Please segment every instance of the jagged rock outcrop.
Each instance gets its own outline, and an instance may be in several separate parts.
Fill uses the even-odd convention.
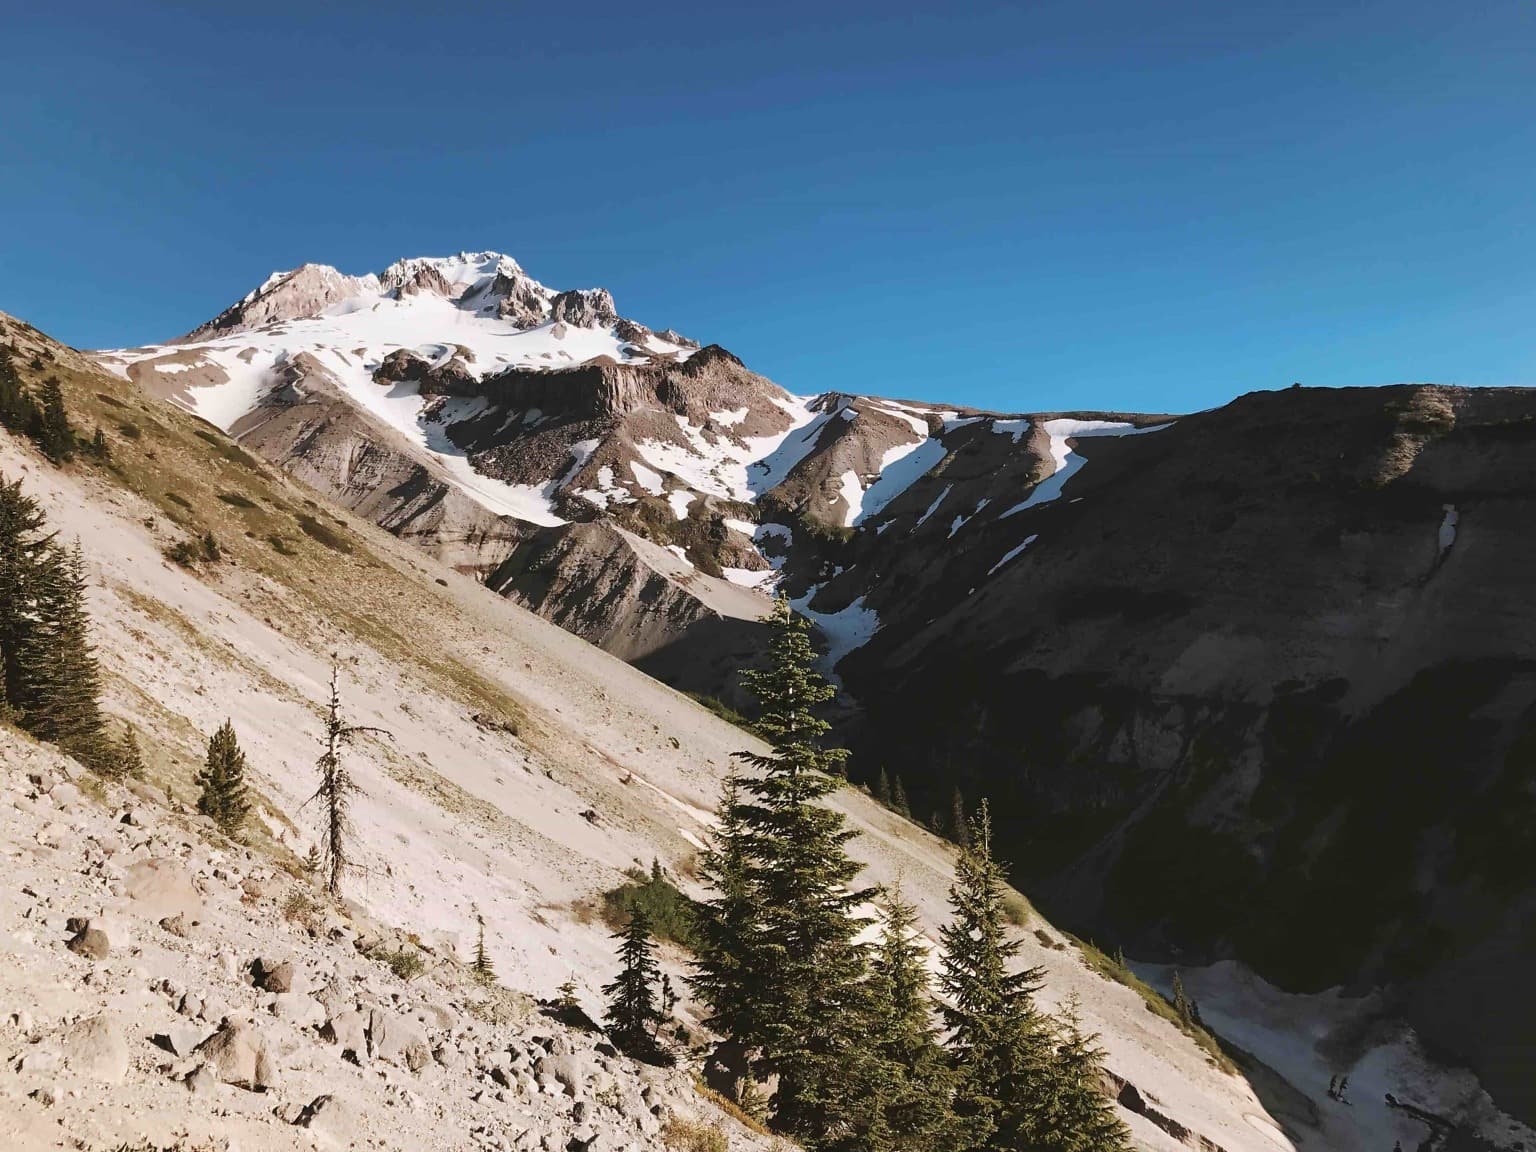
[[[594,289],[565,291],[554,296],[550,303],[549,318],[555,322],[566,323],[581,327],[592,327],[612,325],[618,318],[613,298],[607,289]]]
[[[272,274],[261,286],[205,324],[198,327],[176,342],[187,343],[250,330],[267,325],[315,315],[329,307],[369,289],[371,278],[348,277],[329,265],[306,264],[292,271]]]

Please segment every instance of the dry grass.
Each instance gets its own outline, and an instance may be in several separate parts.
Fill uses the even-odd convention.
[[[720,1127],[680,1117],[672,1116],[662,1130],[661,1136],[667,1147],[679,1152],[729,1152],[729,1143],[727,1135]]]

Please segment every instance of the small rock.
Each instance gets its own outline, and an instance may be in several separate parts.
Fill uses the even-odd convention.
[[[171,916],[165,917],[159,920],[159,926],[165,931],[173,936],[186,937],[188,933],[185,915],[179,912]]]
[[[69,950],[77,954],[96,960],[104,960],[110,953],[110,942],[104,930],[94,926],[88,926],[76,932],[67,943]]]
[[[252,962],[251,972],[255,986],[264,991],[275,993],[286,993],[292,991],[294,975],[294,965],[289,961],[278,962],[265,957]]]
[[[55,1096],[51,1089],[44,1087],[40,1087],[29,1093],[29,1098],[37,1102],[45,1107],[51,1107],[55,1102]]]
[[[296,1121],[297,1125],[307,1129],[322,1142],[342,1146],[349,1145],[356,1128],[356,1120],[350,1108],[337,1097],[330,1094],[318,1096],[305,1107]]]

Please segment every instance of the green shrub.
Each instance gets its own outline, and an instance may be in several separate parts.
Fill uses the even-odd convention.
[[[142,429],[135,423],[131,421],[123,421],[118,423],[117,427],[121,435],[130,440],[139,440],[142,436]]]
[[[165,497],[168,501],[176,504],[188,510],[192,510],[193,506],[190,501],[176,492],[168,492]]]
[[[607,892],[603,895],[603,918],[614,929],[620,928],[627,924],[634,908],[643,908],[651,920],[653,934],[659,939],[666,940],[691,948],[694,942],[695,908],[693,901],[666,878],[657,862],[653,862],[652,871],[648,874],[636,868],[627,872],[630,881]]]
[[[221,492],[217,495],[219,500],[229,505],[244,509],[254,509],[260,507],[257,503],[242,494],[234,492]]]
[[[289,556],[295,556],[299,554],[282,535],[272,534],[267,537],[268,542],[273,549],[282,555]]]
[[[394,975],[404,981],[409,982],[424,971],[425,964],[420,954],[413,949],[403,948],[397,950],[381,949],[373,955],[386,965]]]
[[[738,711],[714,696],[687,691],[686,694],[697,703],[720,718],[747,732],[755,734],[752,721]]]
[[[667,1146],[677,1152],[729,1152],[729,1142],[726,1134],[720,1127],[672,1115],[662,1130],[661,1136]]]

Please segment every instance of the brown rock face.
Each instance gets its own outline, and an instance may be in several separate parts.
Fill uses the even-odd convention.
[[[613,298],[606,289],[586,289],[558,293],[550,302],[549,319],[581,327],[601,327],[614,324],[618,318]]]

